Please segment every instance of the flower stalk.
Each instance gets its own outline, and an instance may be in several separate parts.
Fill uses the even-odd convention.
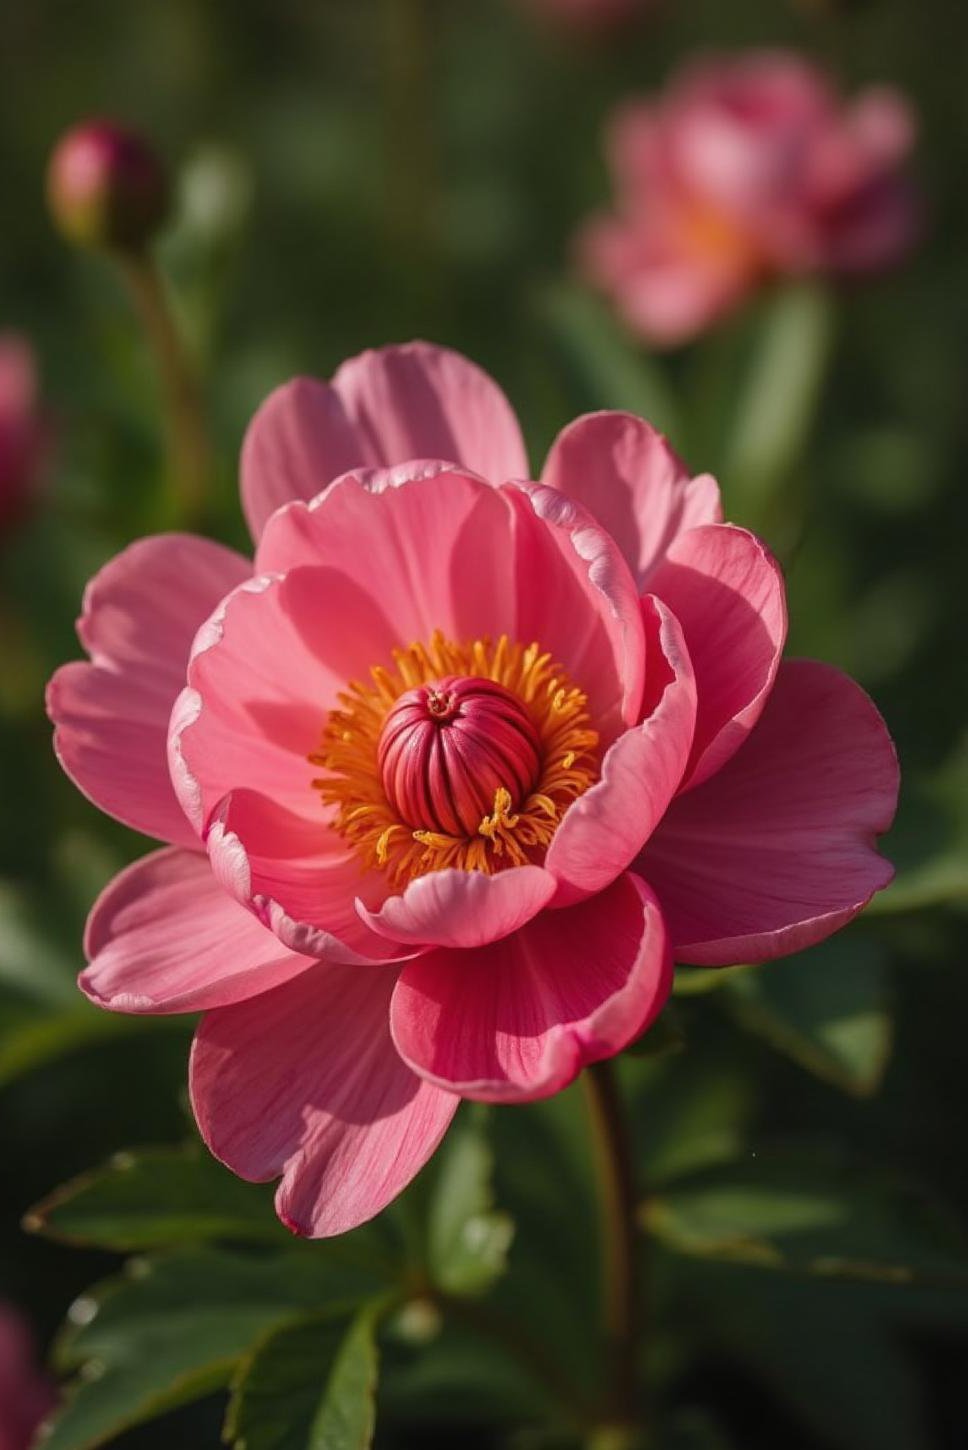
[[[595,1160],[601,1212],[602,1282],[602,1304],[606,1359],[609,1372],[605,1420],[599,1440],[613,1447],[631,1446],[643,1423],[637,1393],[636,1358],[641,1322],[640,1270],[635,1188],[630,1145],[612,1061],[606,1060],[592,1064],[582,1075],[590,1121],[592,1147]]]

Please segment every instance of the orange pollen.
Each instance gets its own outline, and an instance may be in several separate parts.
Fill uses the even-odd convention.
[[[363,869],[384,869],[398,888],[414,877],[449,867],[490,872],[541,860],[566,809],[598,778],[598,734],[591,728],[586,696],[537,644],[511,644],[507,636],[455,644],[436,631],[430,641],[393,651],[393,667],[373,666],[368,683],[350,682],[327,719],[320,748],[308,758],[324,772],[311,783],[332,811],[331,826],[356,849]]]

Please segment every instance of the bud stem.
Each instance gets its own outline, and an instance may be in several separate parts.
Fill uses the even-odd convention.
[[[166,419],[169,485],[172,499],[180,519],[187,524],[198,524],[204,515],[213,468],[212,454],[198,381],[175,324],[158,267],[146,250],[135,250],[116,254],[150,349],[154,354],[160,382]]]

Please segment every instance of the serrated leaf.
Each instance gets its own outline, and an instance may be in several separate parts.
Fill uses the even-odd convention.
[[[672,1250],[692,1256],[724,1260],[794,1273],[903,1285],[931,1284],[968,1290],[968,1246],[950,1215],[922,1192],[892,1177],[863,1168],[835,1154],[799,1151],[751,1154],[748,1160],[713,1168],[676,1183],[648,1200],[642,1210],[645,1227]]]
[[[195,1144],[181,1148],[142,1149],[116,1154],[105,1167],[80,1176],[53,1193],[25,1216],[25,1228],[70,1243],[100,1247],[124,1252],[218,1239],[291,1243],[291,1238],[275,1216],[269,1191],[263,1186],[244,1183]]]
[[[131,1261],[124,1276],[100,1285],[74,1305],[70,1323],[56,1347],[60,1368],[78,1372],[45,1442],[48,1450],[93,1450],[130,1427],[227,1384],[237,1362],[256,1340],[293,1317],[303,1317],[328,1301],[362,1300],[373,1292],[374,1277],[341,1263],[318,1245],[311,1251],[298,1249],[256,1258],[209,1250],[183,1251],[166,1258]]]
[[[855,935],[838,937],[785,960],[731,974],[721,998],[743,1027],[765,1038],[771,1045],[820,1077],[857,1096],[869,1095],[878,1088],[888,1061],[893,1034],[890,985],[885,949],[878,942]]]
[[[435,1285],[451,1294],[477,1294],[486,1290],[505,1269],[507,1254],[514,1233],[510,1216],[495,1209],[492,1184],[493,1155],[480,1115],[467,1114],[451,1130],[441,1151],[428,1218],[428,1261]]]
[[[380,1306],[368,1305],[357,1314],[338,1350],[322,1401],[313,1422],[307,1450],[369,1450],[375,1425],[375,1400],[379,1362],[376,1332],[381,1312]]]

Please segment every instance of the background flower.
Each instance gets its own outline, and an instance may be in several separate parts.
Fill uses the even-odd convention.
[[[53,1384],[42,1372],[36,1361],[35,1347],[25,1321],[13,1306],[0,1302],[0,1450],[27,1450],[34,1442],[34,1434],[44,1416],[53,1408],[55,1397]]]
[[[754,289],[772,277],[870,272],[897,262],[913,240],[918,209],[905,165],[913,143],[913,119],[906,101],[889,88],[869,89],[847,105],[838,100],[822,70],[796,56],[773,51],[693,62],[653,101],[627,102],[609,123],[608,156],[615,194],[615,213],[590,223],[579,240],[579,255],[586,274],[610,293],[631,325],[654,342],[670,345],[685,341],[737,306]]]

